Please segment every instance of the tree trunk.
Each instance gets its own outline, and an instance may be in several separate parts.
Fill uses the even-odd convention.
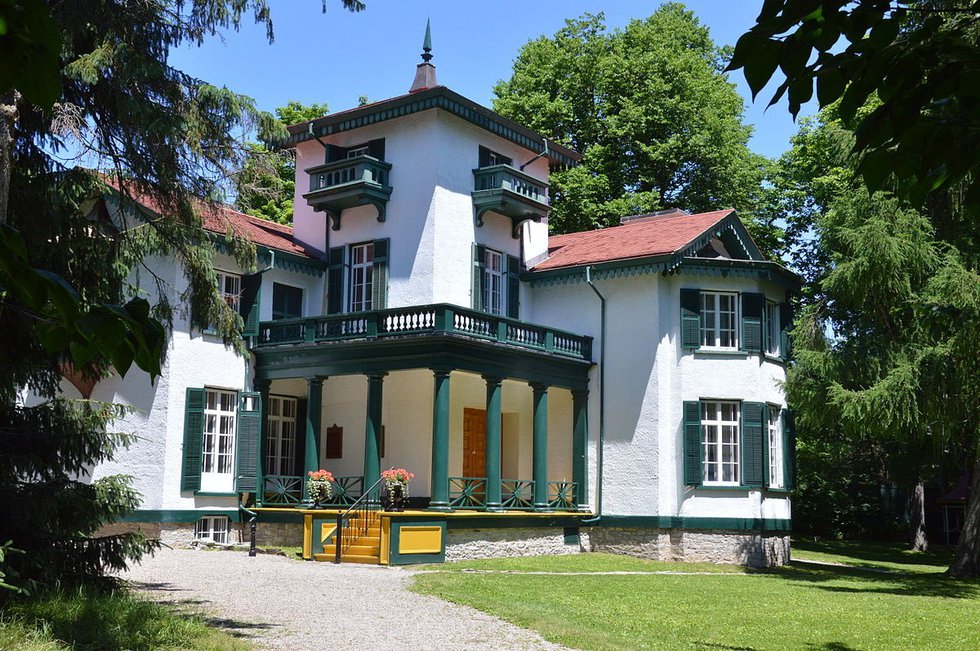
[[[974,467],[969,497],[964,522],[957,545],[954,560],[947,573],[952,576],[959,578],[973,578],[980,577],[980,454],[978,454]]]
[[[15,89],[0,95],[0,224],[7,223],[7,210],[9,197],[14,125],[18,116],[18,106],[19,94]]]
[[[915,486],[910,503],[910,530],[909,528],[911,550],[925,552],[928,548],[928,544],[926,528],[925,503],[925,491],[923,482],[919,481]]]

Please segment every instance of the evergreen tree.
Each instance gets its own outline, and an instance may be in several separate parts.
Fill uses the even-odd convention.
[[[622,30],[606,30],[602,14],[571,20],[552,37],[542,37],[524,44],[514,63],[513,76],[495,86],[494,110],[584,154],[581,166],[552,174],[552,228],[559,233],[615,225],[621,216],[674,206],[697,212],[729,207],[738,209],[765,250],[775,245],[774,228],[755,222],[766,160],[750,152],[747,145],[751,129],[743,123],[744,102],[722,73],[728,51],[715,45],[705,27],[679,4],[665,4],[646,20],[634,20]]]
[[[211,262],[215,243],[202,231],[200,214],[243,160],[242,146],[231,134],[256,130],[267,141],[283,136],[273,117],[257,111],[249,99],[189,76],[167,65],[169,48],[202,41],[223,28],[237,28],[248,12],[273,35],[266,0],[175,0],[151,3],[104,0],[32,1],[0,4],[5,30],[0,36],[0,53],[23,47],[15,58],[0,57],[0,333],[0,498],[5,506],[0,526],[4,581],[23,587],[95,581],[148,548],[146,541],[132,534],[94,538],[90,534],[137,504],[138,497],[119,476],[87,485],[84,472],[130,440],[128,435],[106,433],[111,421],[122,412],[115,406],[58,399],[58,383],[66,368],[93,379],[113,371],[124,374],[134,362],[154,378],[166,347],[164,327],[174,312],[189,304],[198,322],[216,329],[228,345],[240,348],[239,317],[219,298]],[[153,254],[175,258],[189,281],[189,290],[171,303],[168,282],[140,269],[140,261]],[[254,248],[230,232],[225,241],[245,267],[254,262]],[[139,296],[139,288],[156,282],[155,305]],[[65,160],[80,160],[101,173],[65,167]],[[22,55],[37,51],[57,54],[55,59]],[[349,9],[364,8],[357,0],[342,0]],[[38,400],[25,401],[27,390]]]

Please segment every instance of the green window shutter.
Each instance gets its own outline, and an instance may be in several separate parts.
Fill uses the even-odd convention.
[[[258,487],[258,478],[260,470],[260,445],[262,414],[261,401],[261,394],[254,392],[241,392],[239,396],[237,418],[237,466],[235,490],[239,492],[255,492]]]
[[[792,351],[792,342],[789,334],[793,324],[793,311],[791,303],[784,303],[779,305],[780,333],[780,357],[785,360],[788,360]]]
[[[383,161],[385,158],[385,139],[383,138],[368,141],[369,155]]]
[[[791,489],[795,487],[796,464],[796,443],[794,417],[793,413],[787,408],[784,408],[781,413],[781,422],[783,450],[784,488]]]
[[[472,305],[473,309],[482,311],[484,308],[483,304],[484,290],[485,246],[473,243],[473,266],[472,289]]]
[[[690,349],[697,350],[700,346],[700,332],[701,326],[700,303],[700,291],[697,289],[681,288],[680,293],[681,319],[681,345],[683,349]]]
[[[763,318],[766,300],[763,294],[746,292],[742,294],[741,300],[742,304],[742,334],[741,341],[743,350],[750,352],[763,352]]]
[[[763,423],[765,405],[761,403],[743,402],[741,406],[742,434],[742,481],[742,485],[756,487],[762,487],[764,480],[763,460],[766,447],[764,443],[764,435],[765,429]]]
[[[244,322],[244,327],[242,333],[243,337],[251,337],[258,336],[259,332],[262,274],[253,274],[241,277],[241,293],[239,309]]]
[[[327,314],[338,314],[343,312],[344,276],[344,269],[345,247],[336,247],[330,249],[328,259],[328,281]]]
[[[293,471],[293,475],[297,475],[304,476],[306,434],[307,424],[307,398],[301,398],[297,400],[295,453],[295,458]]]
[[[204,389],[187,387],[185,397],[185,409],[183,447],[183,458],[181,478],[181,491],[195,491],[200,490],[204,420],[204,412],[206,393]]]
[[[387,295],[389,275],[389,238],[375,240],[373,243],[373,252],[372,307],[375,310],[387,309]]]
[[[699,401],[683,401],[683,472],[685,485],[700,486],[703,480],[702,457],[701,409]]]
[[[518,257],[512,256],[507,256],[507,316],[515,319],[519,318],[520,292],[520,261]]]

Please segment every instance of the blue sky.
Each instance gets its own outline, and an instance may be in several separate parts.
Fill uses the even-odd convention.
[[[440,83],[485,106],[491,105],[493,84],[510,76],[513,60],[522,44],[541,35],[552,35],[564,25],[565,19],[603,11],[608,27],[624,26],[632,19],[642,19],[654,12],[659,2],[632,0],[500,0],[490,3],[462,0],[366,0],[366,10],[355,15],[343,10],[340,0],[327,0],[327,13],[321,13],[321,0],[271,0],[276,41],[269,45],[263,28],[247,23],[239,33],[230,32],[221,39],[210,39],[202,48],[186,47],[172,52],[170,60],[175,67],[208,82],[254,97],[260,108],[270,111],[290,100],[327,103],[332,112],[356,106],[361,94],[373,101],[403,94],[410,86],[419,57],[426,19],[431,18],[434,58]],[[788,148],[788,140],[798,130],[783,104],[763,111],[771,92],[764,91],[754,105],[740,72],[730,75],[746,102],[746,122],[754,126],[751,149],[767,156],[777,156]],[[709,29],[716,44],[733,44],[754,22],[762,0],[690,0],[685,3]]]

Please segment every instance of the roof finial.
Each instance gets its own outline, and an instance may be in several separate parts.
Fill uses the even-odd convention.
[[[421,56],[424,62],[428,63],[433,57],[431,53],[432,48],[431,41],[431,33],[430,20],[428,17],[423,45],[423,52]]]

